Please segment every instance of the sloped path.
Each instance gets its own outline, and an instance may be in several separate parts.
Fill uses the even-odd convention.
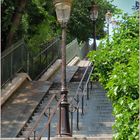
[[[66,77],[66,81],[68,84],[77,70],[79,68],[76,66],[67,66],[66,69],[66,75],[67,73]],[[59,69],[56,74],[55,74],[48,80],[55,83],[60,83],[61,81],[61,69]]]
[[[7,105],[5,104],[2,109],[2,115],[1,117],[2,127],[1,131],[2,137],[15,137],[15,136],[25,123],[36,107],[39,103],[42,97],[43,98],[44,97],[51,86],[52,82],[56,82],[60,83],[60,72],[50,80],[51,82],[40,81],[32,82],[27,82],[8,102],[9,102]],[[95,82],[91,91],[90,90],[90,95],[89,100],[85,100],[84,113],[84,115],[81,115],[81,109],[80,112],[79,130],[77,130],[76,125],[76,112],[74,112],[73,137],[97,137],[101,138],[106,137],[112,137],[112,127],[114,120],[112,116],[112,109],[111,102],[107,99],[106,94],[106,92],[98,82]],[[68,86],[68,91],[69,91],[68,95],[69,99],[74,95],[75,95],[77,87],[79,82],[70,82],[71,77],[72,78],[78,67],[71,67],[68,72],[67,78]],[[51,125],[52,131],[51,135],[52,137],[56,136],[56,125],[57,121],[54,117],[55,122],[52,122]],[[81,64],[79,63],[80,65],[78,66],[82,66],[86,61]],[[15,101],[15,97],[16,95],[16,99]]]
[[[7,137],[12,138],[17,136],[17,135],[29,119],[31,115],[34,111],[38,105],[45,96],[47,96],[47,92],[48,92],[53,82],[59,82],[60,84],[61,78],[60,70],[55,77],[58,77],[56,78],[55,78],[51,81],[30,81],[26,80],[18,90],[16,91],[15,92],[2,107],[1,112],[1,136],[3,137]],[[67,74],[68,72],[67,78],[67,82],[69,82],[78,68],[79,67],[67,67]]]
[[[112,126],[114,122],[114,119],[112,115],[112,105],[111,103],[106,96],[106,92],[103,88],[98,82],[95,82],[94,81],[92,90],[90,91],[89,100],[86,99],[86,95],[84,96],[85,100],[84,105],[85,103],[84,110],[84,115],[82,115],[81,107],[80,105],[79,124],[79,129],[78,131],[76,126],[77,116],[77,112],[74,112],[73,115],[73,139],[69,139],[72,140],[80,138],[83,140],[90,138],[94,140],[101,140],[99,139],[106,140],[111,140],[112,138]],[[58,115],[59,117],[58,112],[57,113],[54,117],[51,123],[51,137],[55,139],[53,140],[58,140],[56,139],[62,140],[58,137],[57,136],[57,131]],[[68,90],[68,100],[70,101],[71,99],[75,94],[79,84],[79,82],[71,82],[67,84]],[[55,91],[56,90],[60,89],[60,83],[59,85],[55,87]],[[46,132],[43,137],[47,139],[47,132]],[[71,125],[71,113],[69,113],[70,123]],[[46,123],[46,121],[45,120],[42,124]],[[67,138],[64,138],[64,140],[67,140]]]
[[[45,95],[49,89],[52,83],[48,82],[33,81],[33,82],[26,81],[19,90],[17,90],[15,94],[8,100],[2,108],[1,111],[1,136],[4,137],[16,137],[16,136],[21,128],[25,125],[26,122],[29,118],[31,114],[32,114],[39,103]]]

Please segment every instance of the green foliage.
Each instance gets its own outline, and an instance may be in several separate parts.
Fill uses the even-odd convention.
[[[55,11],[52,0],[47,1],[45,0],[29,0],[31,1],[27,1],[25,10],[22,14],[22,18],[14,36],[14,40],[13,43],[17,41],[22,38],[23,38],[26,40],[27,44],[34,52],[38,50],[38,47],[42,44],[47,42],[51,40],[60,34],[60,25],[57,23],[55,15]],[[19,2],[15,1],[4,0],[2,3],[2,35],[3,33],[2,40],[2,45],[3,47],[6,46],[6,40],[10,30],[12,23],[12,19],[15,14],[17,14],[18,10],[17,12],[18,3]]]
[[[37,50],[36,48],[42,44],[46,43],[47,42],[52,39],[59,34],[60,34],[60,29],[57,24],[56,19],[53,15],[50,15],[48,9],[45,9],[46,5],[51,2],[52,4],[52,1],[48,2],[48,3],[43,0],[41,1],[36,0],[32,0],[32,2],[28,2],[27,10],[28,18],[28,22],[29,26],[28,31],[28,35],[27,42],[29,47],[34,49]],[[52,8],[53,10],[55,9],[53,8]]]
[[[87,41],[89,37],[92,37],[93,31],[93,23],[90,18],[90,8],[94,2],[95,3],[99,6],[99,11],[98,18],[96,22],[96,28],[97,34],[100,38],[104,37],[105,33],[103,30],[104,26],[105,16],[105,14],[109,8],[111,12],[115,12],[116,8],[110,2],[102,0],[84,0],[80,1],[78,0],[74,0],[72,4],[72,11],[70,21],[68,27],[69,31],[69,35],[72,36],[77,37],[78,41]]]
[[[95,69],[95,75],[99,77],[99,80],[103,85],[108,92],[107,95],[111,100],[113,104],[113,114],[115,117],[115,123],[113,127],[115,132],[114,137],[115,140],[138,140],[138,117],[139,107],[138,100],[139,96],[138,91],[138,62],[139,64],[138,57],[139,43],[138,39],[139,31],[138,20],[137,15],[131,16],[124,15],[122,23],[120,23],[120,27],[114,31],[114,35],[112,41],[109,43],[101,43],[99,48],[96,52],[94,51],[89,53],[89,59],[94,63]]]
[[[1,26],[2,24],[1,30],[2,36],[1,41],[2,45],[2,49],[3,51],[3,47],[6,45],[6,41],[7,35],[9,31],[11,24],[12,17],[14,13],[17,6],[17,1],[12,1],[14,0],[10,1],[12,0],[8,1],[10,0],[4,0],[2,3],[1,9],[2,13],[1,18],[2,16],[1,21]]]
[[[43,43],[53,38],[57,35],[60,34],[61,29],[59,24],[56,20],[56,15],[53,3],[53,0],[31,0],[26,2],[26,6],[25,10],[22,14],[22,18],[20,24],[16,30],[16,33],[14,37],[14,41],[16,41],[20,39],[20,38],[24,38],[31,48],[35,48],[34,51],[38,45]],[[90,15],[89,8],[93,4],[93,0],[84,0],[82,1],[74,0],[72,4],[71,16],[67,31],[67,41],[69,42],[71,41],[76,37],[80,43],[82,41],[87,41],[88,38],[93,36],[92,35],[93,24],[88,16]],[[17,1],[12,1],[4,0],[2,3],[2,35],[3,33],[2,40],[2,45],[5,46],[7,37],[12,23],[12,18],[17,11],[18,3]],[[116,8],[108,2],[103,0],[94,1],[94,3],[98,4],[99,8],[99,15],[97,21],[97,34],[101,37],[102,37],[106,34],[103,30],[105,18],[105,14],[109,8],[113,13],[116,9]]]

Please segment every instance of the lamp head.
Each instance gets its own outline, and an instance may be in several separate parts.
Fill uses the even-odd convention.
[[[111,20],[112,16],[112,14],[109,10],[105,15],[106,22],[109,24]]]
[[[70,17],[71,8],[72,0],[54,0],[54,2],[53,2],[55,6],[56,13],[57,17],[57,21],[58,20],[60,24],[66,24],[68,21]]]
[[[90,17],[92,21],[96,21],[96,20],[98,17],[98,6],[96,5],[92,5],[90,12]]]

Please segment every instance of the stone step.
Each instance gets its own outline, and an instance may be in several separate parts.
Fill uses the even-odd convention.
[[[101,136],[103,137],[51,137],[50,140],[112,140],[112,137],[110,136],[103,136],[105,137]],[[27,140],[24,138],[12,138],[12,140]],[[47,140],[48,138],[47,137],[43,137],[43,138],[40,139],[42,140]],[[6,138],[1,138],[1,140],[9,140]],[[35,139],[33,138],[31,138],[31,140]]]
[[[112,140],[112,137],[108,137],[106,136],[104,137],[59,137],[51,138],[51,140]],[[40,140],[44,140],[46,139],[42,139]]]
[[[76,56],[77,57],[73,57],[75,58],[71,60],[68,64],[68,66],[73,66],[77,64],[80,60],[80,58]]]

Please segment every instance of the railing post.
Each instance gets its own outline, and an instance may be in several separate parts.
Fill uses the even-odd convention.
[[[12,81],[13,69],[13,65],[14,67],[13,62],[13,51],[11,54],[11,59],[10,63],[11,61],[10,68],[11,66],[10,73],[10,81]]]
[[[87,84],[87,100],[89,100],[89,81]]]
[[[41,45],[39,49],[40,53],[40,59],[39,57],[40,64],[39,64],[41,67]]]
[[[93,86],[92,85],[92,81],[90,81],[90,90],[92,90]]]
[[[80,115],[84,115],[84,95],[82,95],[82,114]]]
[[[77,109],[77,130],[79,130],[79,106]]]
[[[5,59],[6,58],[1,59],[1,88],[4,82],[4,77],[3,70],[4,72],[3,66]]]
[[[29,56],[29,52],[27,52],[27,61],[26,59],[27,63],[27,74],[30,75],[29,71],[30,69],[30,63]]]
[[[36,136],[36,131],[34,131],[34,140],[37,138],[35,138]]]
[[[49,122],[48,131],[48,140],[50,140],[50,131],[51,127],[50,129],[50,124]],[[50,106],[49,108],[48,119],[50,116]]]
[[[81,89],[83,93],[84,88],[84,84],[82,80],[82,84],[81,87],[82,85]],[[84,79],[83,78],[83,80],[84,80]]]
[[[71,111],[71,136],[73,133],[73,111]]]
[[[61,136],[61,104],[60,102],[59,109],[59,117],[58,130],[58,135]]]
[[[46,56],[45,54],[46,60],[46,65],[50,64],[48,62],[48,48],[46,51]]]

